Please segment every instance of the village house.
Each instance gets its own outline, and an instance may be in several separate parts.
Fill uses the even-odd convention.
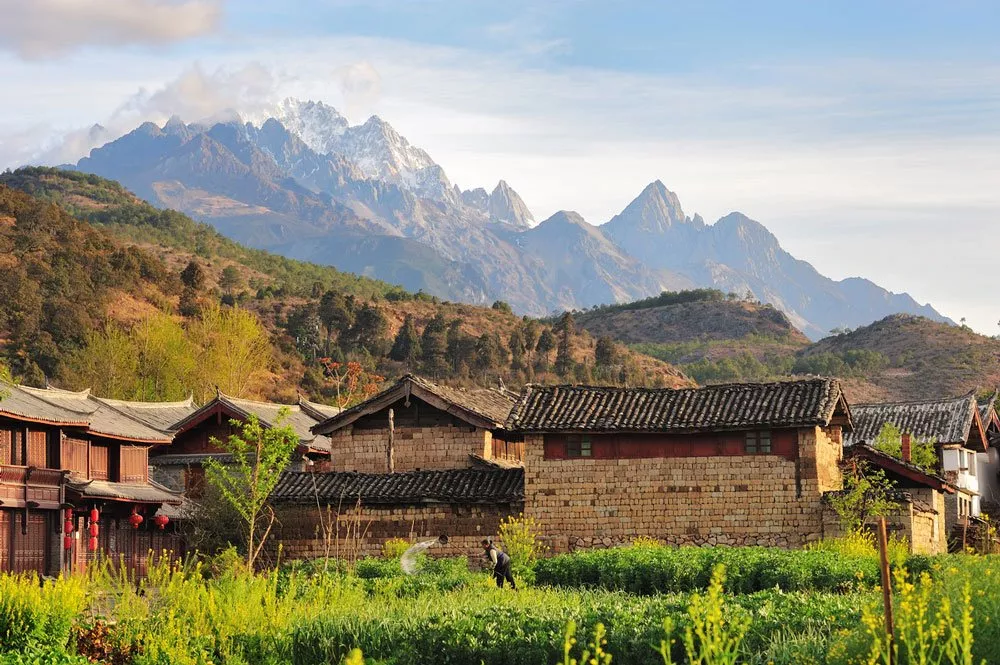
[[[901,459],[894,457],[865,444],[856,444],[845,449],[845,459],[848,464],[864,462],[882,471],[893,486],[890,497],[898,506],[886,517],[889,533],[906,539],[913,552],[923,554],[938,554],[947,552],[948,546],[945,519],[945,497],[955,495],[956,489],[943,478],[918,467],[910,461],[909,437],[904,436]],[[824,537],[832,537],[842,533],[840,517],[828,503],[824,515]],[[874,528],[874,522],[869,520],[868,528]],[[831,497],[838,492],[829,492],[826,497]]]
[[[851,446],[863,443],[873,444],[885,424],[890,423],[916,441],[933,441],[936,447],[941,475],[957,491],[945,495],[944,517],[946,531],[953,540],[962,540],[958,532],[967,530],[969,524],[977,521],[981,513],[982,491],[988,483],[980,480],[997,474],[996,454],[989,453],[989,443],[980,408],[971,392],[960,397],[942,399],[884,403],[858,404],[851,407],[855,428],[845,439],[845,445]]]
[[[609,388],[583,386],[527,387],[508,419],[506,427],[524,438],[525,513],[539,520],[554,550],[618,545],[646,535],[673,544],[800,546],[823,537],[823,494],[841,489],[842,432],[852,428],[851,411],[836,380],[815,379],[773,383],[721,385],[690,389]]]
[[[413,375],[406,375],[386,390],[314,427],[315,434],[330,436],[331,470],[373,473],[469,468],[482,459],[518,465],[523,457],[523,445],[508,433],[504,424],[517,398],[516,394],[504,390],[484,389],[466,390],[439,385]]]
[[[201,495],[204,481],[203,462],[209,457],[225,463],[230,457],[212,441],[225,441],[236,431],[231,422],[243,422],[252,415],[256,416],[263,427],[269,428],[279,424],[291,427],[300,439],[292,463],[291,470],[325,471],[329,469],[330,443],[329,437],[313,433],[310,428],[339,413],[339,409],[311,402],[300,398],[296,404],[281,404],[236,398],[218,392],[214,398],[199,408],[192,405],[183,413],[176,413],[176,418],[164,427],[172,437],[171,447],[155,450],[150,459],[154,478],[163,485],[177,491],[184,491],[191,499]],[[138,410],[132,415],[143,419],[144,414]]]
[[[980,509],[994,520],[1000,520],[1000,419],[995,408],[997,394],[995,393],[988,399],[979,403],[980,418],[984,427],[988,444],[987,452],[979,455],[980,469],[984,472],[979,476],[980,504]]]
[[[169,508],[180,504],[183,499],[148,478],[147,456],[150,448],[170,444],[170,435],[133,419],[114,405],[92,397],[88,391],[76,392],[5,385],[0,403],[0,570],[54,575],[62,570],[78,569],[100,554],[141,574],[149,551],[180,551],[180,543],[169,518]]]

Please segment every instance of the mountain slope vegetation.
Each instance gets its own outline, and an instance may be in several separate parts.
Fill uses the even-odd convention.
[[[115,182],[85,173],[32,167],[0,175],[2,240],[10,250],[3,258],[13,278],[0,285],[0,339],[14,372],[27,382],[39,384],[49,379],[66,388],[94,387],[108,396],[171,399],[187,389],[182,373],[191,370],[191,362],[178,362],[169,377],[103,384],[110,374],[138,365],[136,347],[170,342],[186,360],[203,351],[204,323],[230,311],[249,312],[269,338],[265,377],[240,389],[246,396],[291,399],[297,390],[321,400],[336,394],[343,369],[353,363],[370,382],[415,370],[452,383],[517,385],[525,381],[590,381],[658,385],[689,385],[689,379],[670,365],[615,344],[600,345],[594,337],[576,329],[571,317],[553,324],[516,316],[503,301],[488,307],[449,303],[424,293],[411,293],[387,283],[247,248],[178,212],[154,208]],[[109,354],[108,349],[120,349],[122,360],[113,371],[92,361]]]
[[[657,297],[575,313],[579,327],[600,338],[608,337],[627,344],[632,349],[678,366],[699,383],[778,379],[811,374],[841,378],[852,401],[906,400],[960,395],[972,390],[991,391],[1000,384],[1000,340],[980,335],[964,327],[907,314],[893,315],[852,331],[842,330],[813,344],[776,308],[710,289],[665,293]]]

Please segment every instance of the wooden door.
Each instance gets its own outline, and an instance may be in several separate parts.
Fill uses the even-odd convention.
[[[41,576],[47,573],[47,555],[50,535],[46,515],[42,513],[32,512],[28,514],[26,533],[23,533],[24,513],[19,511],[13,531],[13,557],[11,568],[12,572],[36,572]]]
[[[9,558],[11,541],[10,541],[12,525],[13,511],[4,510],[0,510],[0,572],[9,572],[10,563]]]

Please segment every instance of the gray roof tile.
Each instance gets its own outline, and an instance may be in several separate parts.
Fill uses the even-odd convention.
[[[969,439],[978,416],[978,409],[974,396],[970,394],[959,397],[945,399],[882,403],[858,404],[850,406],[855,426],[853,432],[844,437],[845,445],[873,442],[886,423],[891,423],[903,431],[921,439],[932,439],[941,444],[965,444]]]
[[[580,386],[528,386],[507,420],[507,429],[520,432],[581,431],[680,432],[733,430],[759,427],[792,427],[830,424],[838,408],[846,425],[850,425],[850,413],[838,382],[829,378],[782,382],[730,384],[684,389],[627,388]]]

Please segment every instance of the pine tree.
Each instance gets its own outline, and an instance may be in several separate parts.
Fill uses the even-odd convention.
[[[497,334],[483,333],[478,339],[475,346],[475,368],[481,372],[488,372],[499,368],[501,360],[501,348]]]
[[[341,293],[330,290],[323,294],[319,304],[318,314],[326,330],[325,352],[328,357],[331,353],[331,343],[334,336],[340,339],[346,337],[355,321],[355,305],[353,296],[345,296]]]
[[[595,349],[595,363],[597,367],[607,369],[619,364],[618,350],[613,340],[607,336],[602,336],[597,341]]]
[[[549,359],[551,352],[556,347],[556,339],[550,328],[545,328],[540,335],[536,347],[536,351],[538,355],[536,365],[539,371],[546,371],[549,365]]]
[[[192,259],[182,271],[180,275],[182,283],[195,291],[199,291],[203,289],[205,284],[205,275],[203,270],[198,262]]]
[[[388,320],[380,308],[370,304],[364,304],[358,312],[354,323],[349,332],[349,340],[356,350],[364,350],[376,357],[385,355],[387,344],[386,336],[388,329]]]
[[[423,371],[434,377],[444,374],[448,369],[449,330],[443,314],[439,312],[427,325],[422,333],[421,340]]]
[[[461,321],[456,319],[449,325],[447,337],[447,350],[446,357],[452,371],[456,376],[463,377],[468,375],[469,369],[474,361],[476,340],[461,330]]]
[[[526,350],[526,346],[523,333],[520,327],[516,327],[511,333],[508,344],[511,356],[511,365],[513,370],[518,371],[524,369],[524,365]]]
[[[420,338],[412,315],[406,315],[403,325],[399,331],[388,356],[393,360],[405,363],[410,367],[414,367],[421,356],[421,349]]]
[[[574,364],[571,354],[571,341],[575,331],[575,323],[571,314],[567,312],[562,315],[557,324],[556,329],[559,333],[559,337],[555,365],[555,371],[561,376],[568,377],[573,370]]]

